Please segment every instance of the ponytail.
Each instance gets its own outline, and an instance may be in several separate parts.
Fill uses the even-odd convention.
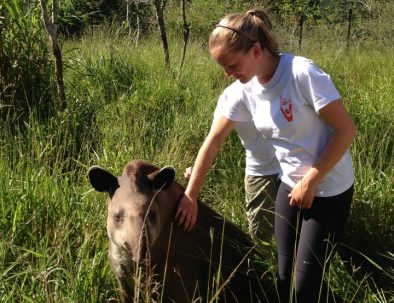
[[[274,55],[279,55],[279,48],[278,43],[272,32],[272,24],[267,14],[263,11],[259,9],[253,9],[241,14],[233,14],[225,16],[219,23],[211,34],[209,41],[209,47],[211,48],[216,45],[225,45],[229,52],[236,51],[247,52],[252,47],[254,43],[258,42],[263,49],[266,49]]]

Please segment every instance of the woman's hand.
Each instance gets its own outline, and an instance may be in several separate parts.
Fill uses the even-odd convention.
[[[289,195],[290,199],[290,205],[308,209],[311,208],[315,194],[317,186],[323,178],[338,162],[352,143],[357,131],[355,126],[350,116],[343,105],[341,100],[339,99],[328,104],[319,110],[319,113],[322,119],[332,128],[333,132],[331,137],[326,146],[315,162],[313,166],[307,173],[301,181],[297,183],[293,190]]]
[[[308,178],[308,176],[305,176],[304,178],[297,183],[289,195],[290,199],[290,205],[292,206],[296,206],[300,209],[310,209],[312,206],[313,201],[315,196],[316,188],[313,184]]]
[[[194,226],[197,220],[198,207],[197,200],[192,198],[185,193],[182,197],[178,205],[178,207],[176,212],[175,219],[177,222],[178,226],[182,226],[185,231],[190,231]]]
[[[187,182],[188,181],[189,181],[191,174],[192,174],[193,166],[186,168],[185,173],[184,171],[184,176]]]
[[[223,116],[221,116],[213,122],[209,133],[199,151],[193,168],[188,168],[184,175],[186,179],[190,178],[190,180],[184,194],[180,200],[175,216],[175,219],[179,226],[182,226],[185,231],[190,231],[194,226],[197,220],[197,216],[198,208],[197,199],[205,177],[209,170],[217,154],[225,139],[234,127],[235,126],[235,122],[228,119]]]
[[[184,231],[190,231],[194,227],[197,217],[198,208],[196,199],[192,199],[192,198],[185,194],[184,194],[180,200],[176,214],[176,220],[179,226],[183,226]],[[184,175],[185,178],[188,182],[192,173],[193,166],[186,168]]]

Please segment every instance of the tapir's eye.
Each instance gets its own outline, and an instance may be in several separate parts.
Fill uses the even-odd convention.
[[[119,213],[118,213],[114,215],[114,218],[115,222],[119,222],[119,223],[123,221],[123,216]]]
[[[149,211],[148,217],[150,222],[154,222],[152,223],[156,222],[157,216],[156,217],[156,212],[155,212],[151,210],[152,211]]]

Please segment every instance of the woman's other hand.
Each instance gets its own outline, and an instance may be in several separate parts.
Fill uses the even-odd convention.
[[[192,173],[193,168],[192,166],[187,168],[186,169],[184,173],[184,176],[187,182],[188,180],[189,182],[190,177]]]
[[[304,178],[297,183],[289,195],[290,199],[290,205],[292,206],[296,206],[301,209],[310,209],[312,206],[316,191],[316,186],[315,186],[309,181],[307,176],[304,177]]]

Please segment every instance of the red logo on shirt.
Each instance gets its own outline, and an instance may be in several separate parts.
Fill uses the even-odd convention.
[[[288,99],[288,100],[283,97],[280,97],[280,109],[283,115],[288,122],[290,122],[293,120],[292,105],[291,99]]]

